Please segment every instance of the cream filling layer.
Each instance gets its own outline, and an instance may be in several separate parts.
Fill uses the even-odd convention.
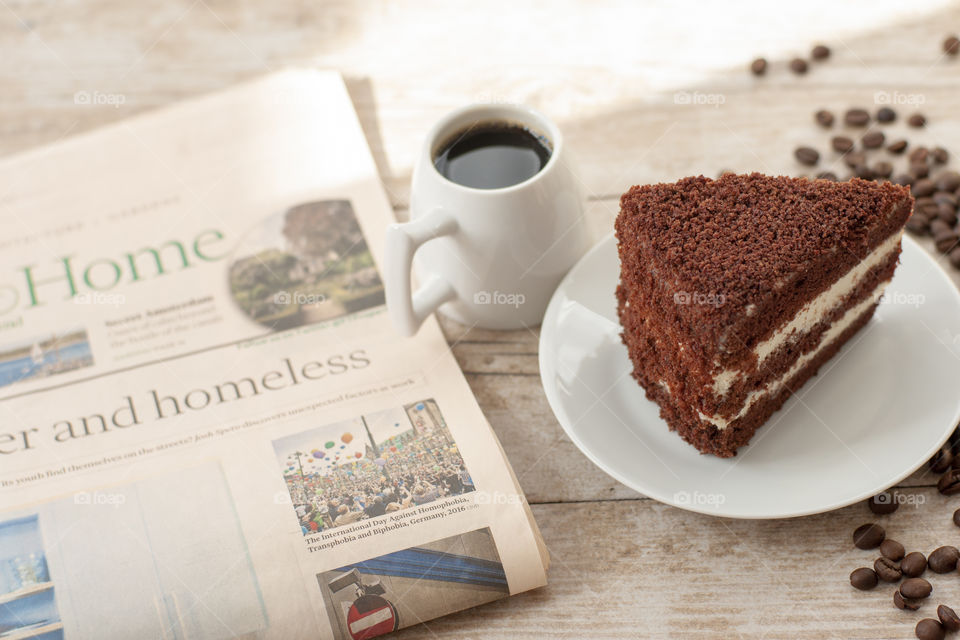
[[[724,429],[731,423],[744,416],[755,403],[769,395],[775,393],[805,366],[827,348],[867,310],[881,297],[889,280],[880,283],[871,294],[849,309],[825,331],[817,348],[799,357],[789,369],[777,380],[769,382],[763,389],[753,390],[747,395],[743,406],[737,414],[729,418],[725,418],[717,416],[708,416],[698,411],[699,417],[703,420],[711,423],[719,429]]]
[[[800,337],[817,325],[857,287],[870,270],[883,263],[898,249],[903,231],[890,235],[866,257],[819,295],[801,308],[794,317],[785,324],[766,340],[758,344],[753,350],[757,357],[758,367],[763,366],[765,360],[790,340]],[[719,398],[725,396],[733,384],[743,375],[742,371],[735,369],[726,369],[716,375],[713,382],[713,394]]]

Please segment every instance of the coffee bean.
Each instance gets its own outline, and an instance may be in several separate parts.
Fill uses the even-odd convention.
[[[951,35],[944,40],[942,46],[944,52],[949,55],[956,56],[960,51],[960,40],[956,35]]]
[[[960,469],[952,469],[940,477],[937,487],[939,492],[944,495],[954,495],[960,492]]]
[[[911,163],[909,171],[917,178],[926,178],[929,174],[929,166],[925,163]]]
[[[917,599],[905,598],[900,594],[899,590],[894,591],[893,600],[895,608],[916,611],[922,606],[922,599]]]
[[[893,171],[893,166],[891,163],[884,161],[879,161],[873,165],[872,170],[875,176],[883,178],[890,178]]]
[[[933,181],[928,179],[921,179],[914,184],[911,190],[912,194],[916,197],[922,197],[931,196],[936,191],[936,187]]]
[[[816,165],[819,160],[819,152],[810,147],[802,146],[795,149],[794,154],[797,160],[802,164],[809,166]]]
[[[872,549],[877,547],[881,544],[885,537],[885,530],[881,526],[874,523],[866,523],[857,528],[853,534],[853,539],[855,546],[861,549]]]
[[[899,139],[887,145],[887,150],[891,153],[899,155],[905,151],[908,145],[907,141],[903,139]]]
[[[935,202],[939,205],[947,205],[953,208],[956,208],[960,199],[953,193],[949,191],[936,191],[932,197],[934,202]]]
[[[834,173],[829,171],[825,171],[817,174],[817,179],[827,180],[835,182],[838,181],[838,176]]]
[[[929,155],[929,151],[926,147],[920,146],[913,149],[908,155],[909,161],[912,163],[925,163],[927,160]]]
[[[960,509],[958,509],[954,512],[953,517],[953,521],[956,526],[960,527]]]
[[[957,233],[951,230],[944,232],[934,234],[934,243],[938,252],[942,253],[946,253],[953,249],[957,245],[960,238]]]
[[[875,178],[873,171],[865,164],[859,164],[854,169],[854,176],[866,180],[871,180]]]
[[[936,473],[941,473],[945,472],[950,468],[954,458],[952,451],[949,445],[944,445],[928,462],[929,468]]]
[[[901,570],[904,575],[911,578],[917,578],[923,574],[927,567],[927,561],[925,556],[921,552],[915,551],[907,554],[901,562]]]
[[[913,184],[915,180],[913,176],[909,174],[904,173],[896,176],[893,181],[894,183],[905,186]]]
[[[831,140],[831,145],[834,150],[840,153],[847,153],[854,150],[854,140],[846,136],[834,136]]]
[[[805,74],[808,69],[808,65],[806,61],[801,58],[793,58],[789,64],[789,68],[795,73],[799,75]]]
[[[953,171],[944,171],[937,176],[936,183],[937,190],[955,192],[960,186],[960,173]]]
[[[874,570],[880,580],[887,582],[896,582],[900,580],[902,576],[901,570],[898,562],[882,556],[875,560],[874,566]]]
[[[853,571],[850,575],[850,582],[853,587],[860,590],[869,590],[877,586],[878,582],[878,576],[874,570],[866,567],[861,567]]]
[[[892,108],[884,106],[877,110],[876,117],[877,122],[886,123],[892,122],[896,120],[896,112]]]
[[[928,597],[932,591],[932,586],[926,579],[913,577],[906,580],[900,585],[899,590],[901,594],[904,598],[911,598],[920,599]]]
[[[929,229],[929,220],[921,215],[914,212],[907,221],[905,225],[908,231],[918,235],[924,235]]]
[[[939,164],[946,164],[949,159],[949,152],[945,148],[941,147],[935,147],[931,154],[934,161]]]
[[[948,256],[949,261],[953,267],[960,269],[960,247],[956,247],[958,248],[953,249]]]
[[[873,130],[868,132],[862,137],[861,141],[864,147],[868,149],[875,149],[881,147],[886,139],[884,135],[881,131]]]
[[[956,225],[958,220],[957,209],[946,204],[939,204],[936,218],[946,223],[950,228]],[[955,458],[952,464],[953,468],[958,468],[959,459]]]
[[[825,128],[829,128],[832,127],[835,118],[833,113],[824,109],[820,109],[815,114],[815,119],[816,123]]]
[[[916,198],[914,207],[915,211],[930,219],[936,216],[939,211],[939,207],[932,197],[926,196]]]
[[[824,60],[828,58],[831,54],[831,50],[827,46],[819,44],[814,46],[811,52],[811,57],[815,60]]]
[[[885,539],[883,543],[880,546],[880,551],[883,557],[898,562],[904,558],[905,552],[904,546],[900,543],[891,539]]]
[[[852,168],[865,164],[866,160],[866,154],[862,151],[851,151],[843,156],[844,163],[849,167]]]
[[[930,232],[932,236],[936,237],[945,233],[951,233],[953,230],[951,225],[938,217],[931,220],[930,223]]]
[[[764,75],[767,69],[767,60],[761,57],[756,59],[751,63],[750,68],[751,71],[754,75],[759,76]]]
[[[917,113],[910,116],[907,121],[908,125],[912,127],[917,128],[924,127],[926,123],[925,115],[924,117],[921,113]]]
[[[946,637],[944,628],[939,621],[931,618],[926,618],[919,621],[916,626],[915,631],[916,635],[919,640],[942,640]]]
[[[960,551],[955,546],[947,545],[938,548],[931,553],[928,558],[928,565],[931,571],[940,574],[948,573],[954,571],[960,558]]]
[[[865,109],[859,108],[852,108],[845,113],[844,120],[846,125],[858,127],[866,126],[870,121],[870,115]]]
[[[945,605],[940,604],[937,609],[937,614],[942,624],[947,631],[960,631],[960,616],[951,608]]]
[[[898,505],[894,495],[890,492],[885,491],[868,498],[867,505],[871,512],[880,515],[884,515],[892,513],[897,510]]]

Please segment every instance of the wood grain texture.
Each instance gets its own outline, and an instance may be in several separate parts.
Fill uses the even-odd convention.
[[[943,2],[797,3],[737,3],[513,1],[471,3],[434,0],[416,3],[284,0],[171,0],[163,2],[4,0],[0,13],[0,154],[13,153],[288,66],[334,67],[342,71],[387,192],[400,220],[408,215],[410,173],[425,131],[442,113],[468,102],[525,102],[556,118],[574,152],[591,227],[597,239],[610,231],[619,193],[632,184],[729,169],[795,174],[809,172],[793,160],[793,146],[805,142],[822,150],[821,170],[838,165],[827,144],[831,134],[814,126],[811,114],[818,108],[876,107],[887,96],[904,116],[919,106],[931,122],[924,132],[906,131],[902,121],[885,129],[890,137],[907,133],[914,143],[939,144],[960,158],[960,60],[943,59],[939,46],[947,31],[960,29],[960,4]],[[735,638],[909,638],[919,615],[894,610],[889,585],[864,594],[848,587],[849,571],[872,563],[875,554],[853,549],[851,529],[871,517],[863,504],[809,518],[760,522],[717,519],[670,508],[636,494],[599,471],[569,442],[550,411],[538,380],[538,331],[475,331],[443,319],[445,335],[520,478],[554,558],[550,585],[543,589],[408,629],[398,637],[489,638]],[[942,498],[932,488],[936,479],[922,469],[902,483],[904,494],[924,503],[882,518],[891,536],[924,552],[960,538],[949,517],[960,498]],[[832,58],[799,78],[786,70],[787,61],[820,40],[832,46]],[[920,613],[932,616],[937,601],[960,606],[956,577],[936,577],[934,596]],[[77,104],[76,92],[122,95],[120,107]],[[768,76],[757,80],[744,69],[760,53],[772,61]]]

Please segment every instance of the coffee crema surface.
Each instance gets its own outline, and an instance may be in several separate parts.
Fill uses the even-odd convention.
[[[548,162],[552,152],[550,142],[542,136],[523,126],[501,122],[491,122],[473,125],[451,136],[435,156],[434,164],[440,174],[455,183],[475,189],[497,189],[509,187],[524,182],[539,173]]]

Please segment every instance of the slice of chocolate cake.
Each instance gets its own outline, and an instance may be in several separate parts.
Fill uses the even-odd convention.
[[[727,175],[717,180],[694,176],[675,183],[632,187],[623,197],[615,228],[622,271],[617,293],[622,335],[634,367],[633,374],[671,428],[703,453],[732,457],[788,398],[868,322],[899,261],[901,232],[914,204],[908,188],[856,179],[846,182],[754,175]]]

